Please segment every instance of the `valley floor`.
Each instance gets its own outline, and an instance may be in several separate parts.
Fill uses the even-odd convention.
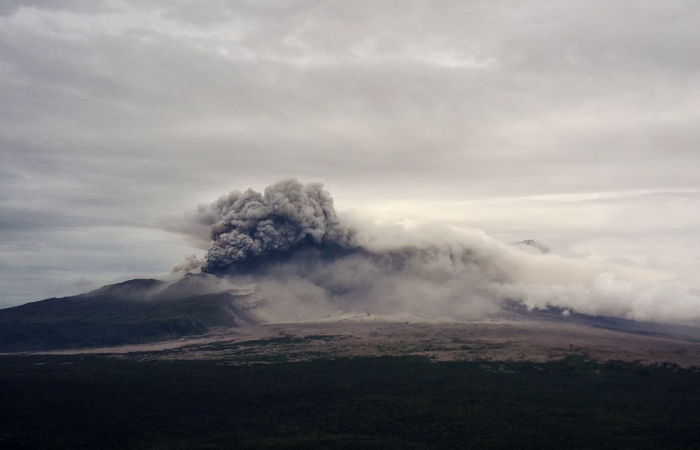
[[[434,361],[472,361],[477,360],[546,362],[577,355],[600,361],[614,360],[647,364],[671,363],[683,367],[700,366],[700,343],[653,336],[626,333],[573,324],[540,320],[497,320],[477,322],[401,321],[368,317],[343,321],[255,325],[232,329],[221,329],[207,335],[157,343],[104,348],[81,349],[47,352],[51,354],[110,354],[152,360],[218,360],[233,364],[242,364],[299,361],[334,358],[389,356],[422,356]]]

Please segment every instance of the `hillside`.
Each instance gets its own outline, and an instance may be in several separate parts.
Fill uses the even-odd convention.
[[[6,309],[0,310],[0,351],[6,352],[121,345],[143,343],[165,340],[206,333],[213,327],[234,327],[254,321],[241,304],[246,295],[235,291],[209,292],[204,287],[203,275],[200,279],[184,278],[179,282],[169,286],[165,282],[149,279],[138,279],[104,287],[88,293],[64,298],[53,298]],[[198,285],[198,292],[191,288],[193,284]],[[179,289],[177,284],[182,284],[183,288]]]

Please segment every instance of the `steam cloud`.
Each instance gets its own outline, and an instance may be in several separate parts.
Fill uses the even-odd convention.
[[[367,221],[340,219],[329,193],[318,184],[303,185],[294,179],[271,185],[262,194],[250,189],[244,192],[234,191],[198,212],[196,222],[209,228],[211,243],[204,260],[190,258],[178,268],[184,271],[200,265],[202,271],[224,277],[237,284],[258,283],[256,294],[276,307],[277,319],[290,320],[318,319],[340,313],[405,314],[424,316],[474,319],[501,313],[505,304],[515,301],[532,308],[563,307],[587,314],[691,324],[700,324],[700,289],[677,280],[669,280],[667,275],[634,267],[621,267],[561,257],[551,253],[541,244],[529,240],[509,246],[476,230],[460,230],[442,226],[425,226],[410,230],[399,226],[379,226]]]

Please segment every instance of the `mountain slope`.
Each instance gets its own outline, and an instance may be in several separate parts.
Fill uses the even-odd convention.
[[[254,322],[254,318],[248,314],[244,302],[245,295],[229,291],[199,294],[173,295],[173,290],[163,295],[167,283],[156,280],[131,280],[126,282],[101,288],[86,294],[61,298],[53,298],[6,309],[0,311],[0,351],[23,351],[130,344],[158,341],[205,333],[213,327],[233,327]]]
[[[226,279],[206,274],[189,274],[173,283],[151,279],[137,279],[103,287],[88,293],[65,298],[54,298],[0,310],[0,352],[14,352],[112,346],[155,342],[208,333],[214,328],[221,327],[231,328],[260,323],[306,323],[318,321],[428,321],[435,319],[451,321],[451,318],[406,314],[383,315],[364,309],[360,311],[345,310],[338,305],[312,295],[300,297],[287,292],[285,286],[278,287],[271,298],[264,285],[257,294],[253,286],[235,286]],[[557,308],[528,310],[521,302],[506,300],[501,306],[500,318],[511,322],[528,321],[554,322],[695,342],[700,342],[700,328],[656,323],[601,316],[591,316]]]

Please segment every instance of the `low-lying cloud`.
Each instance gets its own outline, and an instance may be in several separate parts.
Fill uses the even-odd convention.
[[[700,289],[656,271],[579,260],[545,252],[542,244],[528,240],[511,244],[500,242],[477,230],[430,224],[409,228],[398,225],[381,225],[356,217],[338,215],[328,192],[319,184],[304,185],[293,179],[270,185],[262,194],[250,189],[244,192],[234,191],[208,206],[200,207],[187,229],[209,228],[211,244],[204,259],[190,258],[175,269],[184,272],[195,269],[227,278],[238,284],[258,283],[256,295],[293,313],[295,319],[328,317],[336,312],[363,312],[381,315],[409,314],[428,317],[446,317],[458,319],[475,319],[497,315],[507,303],[518,302],[530,308],[558,307],[593,315],[606,315],[644,321],[700,324]]]

